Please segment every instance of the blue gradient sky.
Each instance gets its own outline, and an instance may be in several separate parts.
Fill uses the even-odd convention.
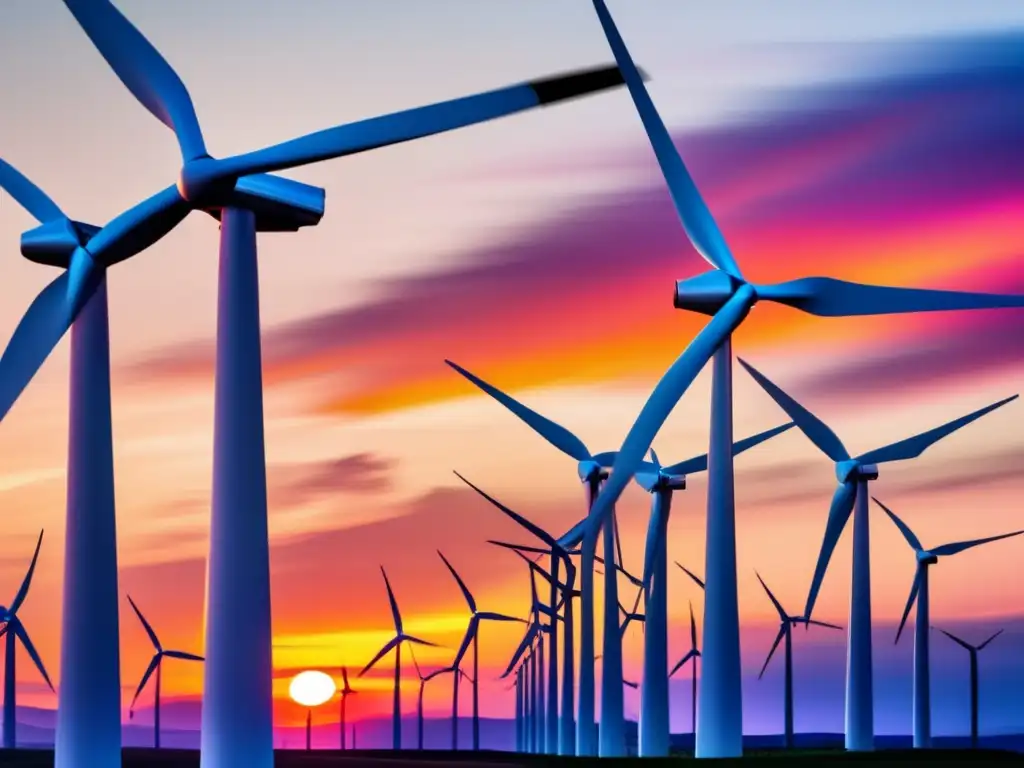
[[[580,514],[573,466],[440,364],[447,355],[578,432],[595,450],[617,446],[657,378],[701,323],[671,309],[671,282],[704,268],[683,239],[628,95],[618,92],[288,174],[328,189],[328,214],[315,230],[263,238],[260,243],[276,641],[322,649],[276,653],[281,698],[293,667],[365,663],[390,631],[378,564],[388,567],[410,630],[454,646],[465,624],[464,605],[432,549],[440,545],[488,607],[520,612],[527,597],[519,566],[479,542],[519,534],[456,484],[453,468],[541,523],[563,530]],[[1023,291],[1024,193],[1024,5],[1005,2],[913,2],[615,2],[609,5],[634,56],[653,76],[649,89],[740,261],[765,281],[813,274],[903,284]],[[118,5],[167,57],[192,92],[211,152],[230,155],[332,124],[612,60],[593,10],[585,0],[534,2],[304,0],[297,3],[121,0]],[[199,650],[210,475],[216,226],[196,213],[165,240],[110,274],[121,580],[170,646]],[[761,307],[736,342],[747,359],[803,400],[858,451],[918,432],[1017,391],[1022,322],[1013,314],[829,321]],[[7,0],[0,16],[0,155],[38,182],[72,217],[100,224],[173,179],[180,163],[173,136],[130,98],[58,0]],[[781,668],[754,680],[773,635],[771,608],[751,572],[757,568],[786,605],[803,600],[834,480],[829,466],[799,434],[788,434],[737,463],[747,732],[781,727]],[[62,344],[0,429],[0,582],[15,590],[40,526],[48,533],[24,620],[57,680],[66,426],[67,344]],[[881,478],[876,491],[928,542],[972,538],[1018,527],[1019,402]],[[1006,542],[942,563],[934,579],[933,622],[978,641],[1003,625],[1008,629],[982,657],[982,728],[1024,731],[1024,713],[1012,704],[1024,681],[1018,658],[1024,590],[1013,566],[1022,543]],[[887,519],[875,515],[873,548],[879,733],[906,732],[910,719],[910,641],[892,648],[892,634],[912,577],[912,557]],[[844,634],[798,633],[797,726],[806,730],[841,730]],[[17,257],[17,238],[32,220],[0,192],[0,243],[10,253],[0,291],[0,339],[7,339],[30,300],[54,273]],[[936,732],[966,731],[967,654],[940,636],[933,643]],[[700,378],[655,443],[663,457],[698,454],[706,444],[707,380]],[[696,477],[672,521],[672,556],[702,570],[704,483]],[[736,432],[747,434],[783,420],[769,399],[737,371]],[[820,601],[821,618],[846,624],[850,556],[844,537]],[[150,656],[145,637],[128,612],[121,616],[126,702]],[[632,488],[621,503],[627,565],[639,568],[647,499]],[[673,584],[673,653],[685,651],[686,599],[701,599],[682,575]],[[481,647],[488,670],[497,673],[518,640],[514,631],[491,630]],[[167,697],[196,698],[202,673],[183,664],[164,680]],[[486,675],[484,714],[511,715],[513,699]],[[386,711],[388,681],[367,679],[360,714]],[[24,662],[18,690],[26,704],[54,705]],[[686,682],[679,681],[673,727],[688,727]],[[639,671],[639,635],[628,640],[627,673]],[[303,714],[281,700],[277,721],[298,724]],[[447,695],[437,688],[427,708],[442,713]]]

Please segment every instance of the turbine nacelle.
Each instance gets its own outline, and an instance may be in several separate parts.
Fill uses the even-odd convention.
[[[729,301],[744,282],[722,271],[713,270],[685,279],[676,281],[674,301],[675,308],[696,312],[708,315],[714,315]]]
[[[101,229],[93,225],[62,218],[46,222],[23,233],[21,237],[21,252],[24,257],[33,262],[66,269],[70,263],[72,255],[78,248],[84,247]]]
[[[257,231],[292,232],[304,227],[317,225],[323,217],[325,206],[325,190],[293,180],[268,174],[258,174],[239,178],[225,177],[220,162],[207,156],[190,161],[182,169],[176,186],[183,199],[219,220],[222,208],[236,207],[252,211],[255,215]]]
[[[926,550],[920,550],[915,553],[918,563],[922,565],[935,565],[938,561],[938,556],[931,552]]]
[[[862,464],[858,461],[854,459],[836,462],[836,475],[839,482],[843,484],[854,481],[872,481],[877,479],[879,475],[878,465],[874,464]]]

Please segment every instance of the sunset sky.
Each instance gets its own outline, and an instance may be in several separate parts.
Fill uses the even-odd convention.
[[[302,667],[359,669],[393,633],[379,566],[387,568],[409,632],[446,646],[417,656],[426,667],[448,664],[466,626],[467,609],[436,548],[458,568],[483,608],[526,616],[530,593],[521,561],[484,543],[490,537],[528,543],[527,536],[458,481],[453,469],[557,535],[585,511],[574,464],[442,363],[450,358],[572,430],[594,451],[617,449],[654,384],[706,320],[672,308],[673,283],[707,268],[685,239],[628,93],[619,91],[285,174],[327,189],[327,214],[316,229],[260,237],[261,301],[279,725],[297,725],[304,713],[286,701],[288,678]],[[932,2],[926,15],[916,0],[675,3],[608,3],[633,57],[652,75],[648,88],[745,273],[759,283],[816,275],[899,285],[1024,293],[1024,5],[991,0]],[[300,3],[118,0],[118,5],[164,54],[188,85],[213,154],[235,154],[327,126],[613,60],[590,2],[304,0]],[[109,273],[120,579],[168,647],[201,653],[211,470],[217,227],[197,212],[153,248]],[[758,306],[735,338],[735,350],[828,423],[855,454],[914,434],[1020,391],[1024,313],[1017,311],[824,320],[776,306]],[[172,134],[132,99],[58,0],[7,0],[0,25],[0,156],[41,185],[71,217],[100,225],[176,178],[181,160]],[[738,548],[748,733],[781,729],[782,665],[755,680],[778,624],[753,570],[794,613],[803,606],[835,480],[831,463],[796,429],[736,460]],[[58,682],[69,344],[64,340],[8,416],[0,433],[0,603],[14,596],[41,527],[47,531],[32,590],[20,616]],[[884,467],[873,491],[931,545],[1019,529],[1024,406],[1017,400],[909,462]],[[1024,708],[1009,704],[1024,684],[1024,584],[1017,575],[1024,537],[941,561],[932,575],[932,622],[973,642],[1008,629],[982,656],[982,729],[1024,731]],[[888,518],[871,510],[878,733],[909,731],[912,638],[891,643],[913,576],[913,555]],[[797,636],[797,729],[841,731],[845,633],[820,630]],[[0,289],[0,341],[5,340],[53,271],[19,258],[18,237],[35,221],[0,192],[0,243],[9,256]],[[966,732],[967,656],[938,635],[933,644],[935,731]],[[654,442],[662,460],[677,461],[707,450],[709,376],[703,373]],[[510,718],[514,700],[498,677],[522,629],[489,625],[482,630],[482,714]],[[696,476],[674,505],[669,556],[702,573],[705,484]],[[735,403],[737,438],[786,421],[771,399],[737,365]],[[844,534],[818,602],[817,619],[847,624],[851,543]],[[153,651],[125,600],[121,617],[122,679],[126,706]],[[633,485],[618,507],[627,567],[640,572],[649,498]],[[701,607],[700,591],[675,567],[670,575],[673,658],[687,651],[687,600]],[[358,682],[357,718],[388,712],[390,665]],[[163,673],[165,699],[199,699],[203,670],[171,660]],[[52,708],[56,702],[23,655],[19,657],[19,703]],[[674,682],[673,728],[688,730],[687,677]],[[627,677],[639,676],[641,635],[630,630],[625,653]],[[450,711],[448,683],[427,690],[431,715]],[[409,664],[405,702],[412,712],[417,684]],[[627,713],[636,716],[636,694],[627,691]]]

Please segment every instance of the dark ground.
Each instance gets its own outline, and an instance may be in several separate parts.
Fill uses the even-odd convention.
[[[389,751],[348,751],[315,750],[311,752],[294,750],[276,750],[275,765],[279,768],[328,768],[332,766],[347,768],[396,768],[416,766],[431,768],[457,765],[461,768],[485,768],[489,766],[581,766],[595,763],[592,759],[521,755],[503,752],[463,752],[405,750],[401,753]],[[930,750],[881,750],[867,754],[856,754],[833,750],[797,750],[791,753],[780,750],[750,750],[744,758],[737,760],[717,760],[714,765],[729,765],[754,762],[769,762],[778,765],[795,763],[807,766],[834,763],[845,765],[894,765],[931,762],[966,765],[995,762],[1006,764],[1024,764],[1024,754],[1000,750],[934,749]],[[199,751],[187,750],[129,748],[124,750],[123,768],[199,768]],[[33,749],[0,751],[0,766],[16,766],[20,768],[48,768],[53,765],[53,750]],[[659,759],[624,758],[612,761],[619,765],[627,764],[676,763],[689,757],[682,754],[676,757]]]

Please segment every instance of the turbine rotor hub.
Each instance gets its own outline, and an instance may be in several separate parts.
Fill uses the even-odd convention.
[[[923,565],[935,565],[938,561],[938,557],[930,551],[918,551],[916,555],[918,562]]]
[[[578,463],[578,475],[582,483],[588,483],[607,479],[610,474],[608,469],[591,460],[585,460]]]
[[[677,309],[683,309],[709,315],[715,315],[733,296],[739,288],[748,284],[720,270],[711,270],[690,278],[677,281],[675,286],[674,305]]]
[[[868,481],[876,480],[879,475],[878,466],[874,464],[861,464],[859,461],[851,459],[836,463],[836,475],[840,483],[846,484],[847,482]]]
[[[208,155],[189,160],[182,168],[176,186],[182,198],[197,208],[204,208],[216,205],[217,201],[227,199],[236,184],[236,178],[218,178],[216,171],[216,161]]]

